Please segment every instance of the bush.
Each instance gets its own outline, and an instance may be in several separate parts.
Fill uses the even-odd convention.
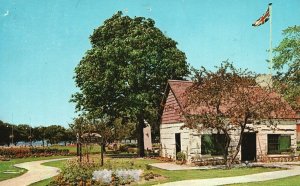
[[[121,146],[120,144],[119,150],[120,152],[124,152],[135,153],[137,152],[137,145],[135,144],[122,144]]]
[[[93,172],[98,169],[101,166],[95,163],[82,162],[80,163],[76,160],[71,159],[73,160],[68,160],[61,172],[56,178],[53,182],[53,185],[81,185],[81,183],[87,183],[92,182]]]
[[[19,158],[32,157],[30,156],[37,157],[45,156],[62,155],[68,155],[70,154],[68,149],[61,149],[49,148],[25,147],[11,147],[9,148],[0,148],[0,156],[2,156],[6,158]]]
[[[154,178],[159,177],[162,175],[156,174],[155,174],[152,172],[147,172],[149,173],[145,173],[143,176],[146,181],[149,181],[151,179],[156,179]]]
[[[180,161],[185,161],[186,160],[186,156],[184,152],[178,152],[176,156],[176,159]]]
[[[102,170],[99,164],[94,163],[82,162],[81,163],[75,160],[68,160],[61,172],[55,179],[51,184],[52,185],[96,185],[94,186],[101,185],[124,185],[129,184],[132,182],[138,182],[143,172],[142,170],[125,170],[127,169],[119,170],[110,170],[106,169]]]

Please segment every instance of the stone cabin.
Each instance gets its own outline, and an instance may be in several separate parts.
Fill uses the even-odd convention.
[[[165,92],[163,102],[164,107],[161,119],[160,128],[161,156],[176,159],[176,154],[179,152],[184,152],[187,156],[187,162],[190,163],[195,159],[216,158],[221,157],[220,140],[222,143],[222,135],[218,135],[212,131],[198,131],[193,129],[181,128],[184,124],[184,116],[181,114],[184,101],[183,95],[188,87],[192,85],[192,81],[169,80]],[[297,116],[292,109],[290,114],[277,119],[278,123],[276,127],[266,124],[249,124],[250,129],[246,130],[237,159],[243,161],[260,161],[264,158],[276,158],[289,157],[295,154],[297,146],[296,121]],[[238,135],[237,131],[232,131],[233,139],[230,146],[236,145],[238,139],[234,140],[234,135]],[[291,109],[289,106],[285,109]]]

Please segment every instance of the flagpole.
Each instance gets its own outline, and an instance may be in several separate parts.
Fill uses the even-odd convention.
[[[270,21],[270,29],[269,38],[270,36],[269,41],[270,42],[269,45],[270,49],[269,50],[269,62],[270,74],[272,77],[272,69],[273,65],[272,58],[272,3],[269,3],[269,7]]]

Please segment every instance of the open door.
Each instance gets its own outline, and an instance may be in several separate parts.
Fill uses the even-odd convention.
[[[241,160],[244,161],[256,161],[256,133],[244,133],[243,136],[241,148]]]
[[[175,133],[175,137],[176,151],[176,155],[177,157],[177,153],[180,152],[181,152],[181,137],[180,133]]]

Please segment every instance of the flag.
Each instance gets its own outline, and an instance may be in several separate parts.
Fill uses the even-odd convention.
[[[253,23],[252,26],[259,26],[263,24],[269,20],[270,14],[270,7],[268,7],[268,8],[264,14],[262,15],[264,16],[262,16]],[[270,2],[269,6],[273,5],[271,3]]]

